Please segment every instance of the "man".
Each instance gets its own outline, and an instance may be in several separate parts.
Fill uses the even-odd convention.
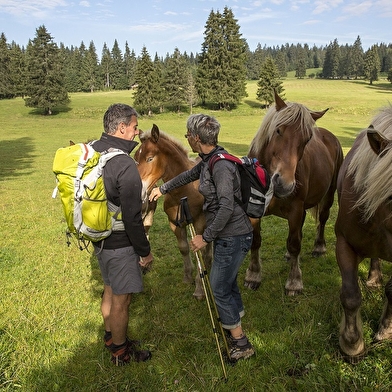
[[[120,206],[123,225],[122,229],[113,231],[111,235],[103,241],[94,243],[95,248],[104,284],[104,290],[101,307],[105,330],[104,340],[106,346],[112,353],[111,361],[118,366],[126,365],[133,360],[138,362],[147,360],[151,358],[150,351],[137,349],[138,342],[127,337],[129,313],[132,294],[143,291],[142,269],[147,271],[151,266],[153,258],[143,225],[141,214],[142,206],[141,196],[142,186],[140,177],[135,162],[129,155],[138,143],[134,141],[135,136],[139,134],[138,125],[138,113],[131,107],[124,104],[113,104],[107,110],[103,119],[104,132],[99,140],[92,145],[98,153],[113,148],[120,149],[126,153],[118,155],[107,162],[103,174],[105,188],[108,200],[116,206]]]

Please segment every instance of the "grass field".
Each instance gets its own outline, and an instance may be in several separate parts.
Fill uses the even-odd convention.
[[[338,331],[341,314],[339,298],[340,278],[335,259],[333,226],[337,211],[334,207],[326,230],[328,253],[317,260],[310,256],[316,225],[311,218],[306,218],[301,263],[305,288],[302,295],[291,297],[284,296],[284,283],[288,274],[288,266],[284,260],[287,222],[275,217],[263,217],[263,272],[262,285],[258,291],[242,290],[247,313],[242,323],[257,351],[256,357],[228,367],[228,382],[224,383],[206,304],[192,299],[193,288],[182,282],[182,261],[160,203],[150,235],[155,261],[153,271],[146,275],[144,293],[135,296],[131,307],[130,336],[142,339],[143,345],[154,352],[151,362],[116,368],[112,366],[102,343],[103,327],[99,308],[102,284],[95,257],[73,245],[67,248],[64,232],[65,228],[60,201],[50,198],[56,182],[51,168],[55,150],[72,140],[76,142],[99,137],[102,130],[102,116],[107,107],[114,102],[132,103],[130,92],[123,91],[91,94],[71,94],[71,104],[68,110],[44,117],[25,107],[22,99],[0,101],[0,209],[2,216],[0,258],[0,389],[10,391],[268,391],[391,391],[392,345],[388,342],[375,345],[371,341],[382,309],[383,290],[369,291],[362,283],[363,295],[362,315],[365,337],[369,350],[367,357],[356,366],[347,365],[338,354]],[[318,123],[336,133],[346,153],[359,130],[368,126],[376,110],[392,101],[392,85],[383,79],[371,85],[361,81],[335,81],[287,78],[283,83],[286,100],[300,102],[314,110],[330,109]],[[219,142],[234,154],[243,156],[265,113],[256,99],[257,82],[249,82],[248,96],[234,111],[210,112],[223,124]],[[188,113],[166,113],[138,119],[141,129],[149,129],[155,122],[162,130],[184,141],[185,125]],[[363,284],[367,275],[368,261],[360,267],[360,279]],[[385,263],[382,270],[386,276],[391,274],[391,265]],[[243,280],[248,259],[241,268],[239,282]],[[194,113],[202,110],[196,107]]]

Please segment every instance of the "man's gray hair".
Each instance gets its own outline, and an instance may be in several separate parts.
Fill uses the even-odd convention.
[[[132,116],[138,117],[137,111],[132,107],[126,104],[117,103],[111,105],[107,110],[104,115],[103,120],[103,124],[105,133],[112,135],[115,133],[120,123],[124,123],[126,125],[130,125]]]
[[[189,133],[193,136],[198,135],[200,139],[201,143],[214,146],[218,144],[218,136],[220,129],[220,123],[213,117],[208,115],[202,114],[194,114],[189,117],[187,121],[187,129]]]

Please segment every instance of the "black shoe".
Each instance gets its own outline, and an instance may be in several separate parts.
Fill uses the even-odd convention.
[[[113,351],[113,345],[112,348],[112,354],[111,361],[117,366],[123,366],[129,364],[131,361],[142,362],[149,360],[153,356],[149,350],[135,350],[132,346],[131,342],[127,340],[125,344],[115,351]]]
[[[110,350],[112,349],[113,345],[112,335],[110,334],[105,334],[104,338],[104,342],[105,348],[109,349]],[[127,341],[131,346],[133,350],[135,350],[140,347],[140,341],[138,340],[132,340],[127,337],[126,339]]]
[[[246,359],[254,355],[255,353],[254,349],[250,342],[249,342],[247,338],[247,343],[244,345],[239,346],[237,340],[233,338],[231,339],[230,350],[230,360],[235,361],[239,360],[240,359]]]

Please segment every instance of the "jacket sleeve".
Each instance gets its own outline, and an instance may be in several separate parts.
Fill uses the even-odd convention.
[[[147,256],[150,252],[150,244],[146,236],[141,214],[142,208],[141,191],[142,193],[142,183],[135,162],[130,157],[120,157],[121,161],[121,167],[118,173],[117,180],[117,187],[122,214],[122,217],[127,235],[134,248],[136,253],[142,257]]]
[[[172,179],[161,185],[159,188],[162,194],[165,194],[177,188],[199,179],[202,166],[202,162],[200,162],[192,168],[186,171],[181,173]]]

